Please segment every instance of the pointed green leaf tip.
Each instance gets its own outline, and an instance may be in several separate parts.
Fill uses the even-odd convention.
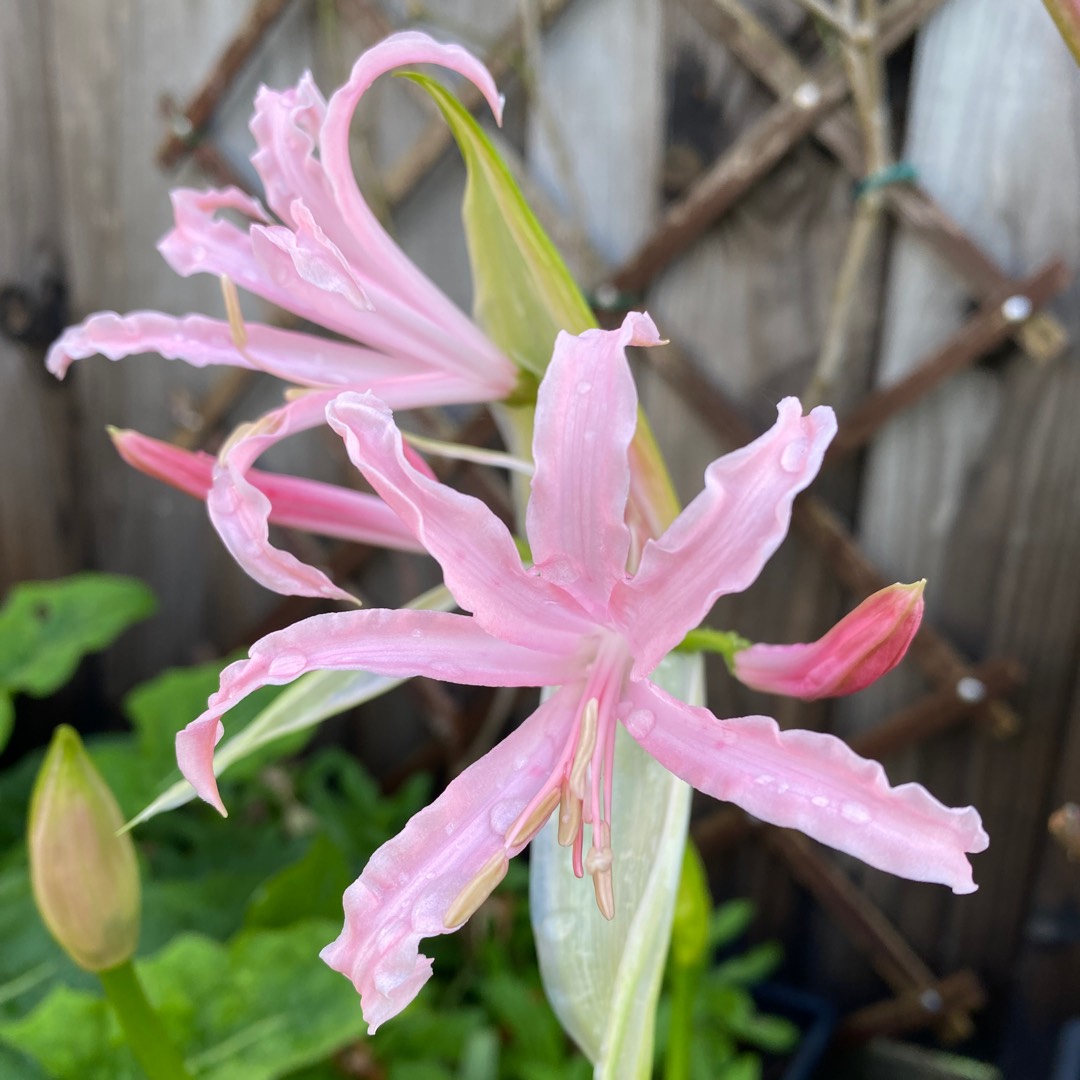
[[[32,888],[39,911],[51,934],[78,965],[93,972],[117,966],[133,956],[138,940],[140,908],[140,882],[134,847],[130,836],[117,834],[124,820],[114,796],[86,752],[76,731],[64,724],[56,729],[35,784],[30,805],[28,840]]]
[[[488,136],[452,93],[432,79],[416,74],[407,75],[431,95],[450,127],[464,159],[468,175],[463,207],[463,218],[475,286],[474,317],[495,342],[521,369],[535,377],[542,376],[550,359],[555,338],[560,329],[577,334],[598,324],[566,265],[527,204],[519,188]]]

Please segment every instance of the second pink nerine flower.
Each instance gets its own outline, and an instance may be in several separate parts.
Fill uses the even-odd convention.
[[[525,524],[534,564],[524,567],[512,536],[486,505],[434,481],[410,461],[389,408],[370,394],[343,394],[327,413],[367,480],[442,566],[447,586],[467,615],[368,609],[317,616],[260,640],[246,659],[227,668],[206,712],[176,737],[180,767],[201,796],[223,810],[212,765],[223,714],[248,693],[314,669],[357,668],[394,676],[423,675],[467,684],[559,687],[520,727],[465,772],[375,855],[345,896],[345,927],[323,958],[355,982],[370,1029],[402,1010],[431,975],[431,961],[417,951],[422,938],[453,931],[470,916],[553,812],[578,877],[590,874],[599,908],[609,919],[617,912],[611,870],[620,842],[610,831],[615,733],[619,723],[655,759],[700,790],[735,803],[762,820],[794,828],[885,870],[969,893],[975,888],[967,856],[988,844],[975,809],[947,809],[916,783],[891,788],[880,765],[859,757],[837,738],[809,731],[782,731],[766,716],[723,719],[671,697],[650,680],[650,673],[722,595],[747,589],[786,534],[793,498],[814,478],[836,426],[831,409],[817,408],[805,417],[796,399],[781,401],[776,425],[753,443],[710,464],[704,489],[660,537],[646,541],[633,571],[626,511],[631,479],[627,456],[637,421],[637,398],[624,347],[658,342],[649,316],[630,314],[619,331],[560,335],[537,401],[534,448],[535,470]]]
[[[309,74],[287,91],[259,90],[251,127],[258,148],[251,159],[264,187],[267,206],[238,189],[173,191],[175,226],[158,245],[169,265],[180,275],[211,273],[224,281],[228,320],[140,311],[124,315],[104,311],[67,330],[48,352],[48,369],[61,378],[73,361],[100,353],[114,360],[149,351],[199,367],[224,364],[265,371],[306,390],[284,406],[239,429],[220,452],[206,495],[210,516],[230,552],[256,581],[281,593],[352,599],[321,571],[270,545],[269,519],[331,520],[340,501],[323,486],[278,486],[277,501],[248,475],[255,460],[275,443],[301,430],[325,423],[325,406],[344,389],[373,391],[395,408],[493,401],[508,397],[518,381],[517,367],[410,260],[379,223],[359,192],[350,162],[349,127],[360,98],[380,75],[403,65],[435,63],[475,82],[498,120],[503,104],[488,69],[461,46],[440,44],[420,32],[392,35],[359,58],[347,83],[326,102]],[[238,287],[337,335],[334,339],[242,320],[235,298]],[[383,514],[352,500],[351,536],[383,543]],[[185,479],[202,464],[179,451],[165,457],[155,453],[159,476],[190,491]],[[128,438],[129,458],[141,467],[146,446]],[[226,214],[246,220],[240,226]]]

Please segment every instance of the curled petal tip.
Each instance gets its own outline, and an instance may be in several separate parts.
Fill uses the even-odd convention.
[[[220,720],[214,716],[205,716],[188,724],[176,737],[176,756],[181,772],[195,790],[199,797],[212,806],[224,817],[229,816],[220,796],[213,764],[214,748],[223,736],[224,729]]]

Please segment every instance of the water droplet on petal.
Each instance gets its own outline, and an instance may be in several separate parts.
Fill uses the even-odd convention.
[[[577,384],[576,390],[579,395],[586,395],[592,390],[592,384],[587,381],[582,381]]]
[[[195,245],[190,250],[190,258],[192,262],[197,263],[203,262],[206,259],[207,251],[205,247],[201,245]]]
[[[276,656],[270,663],[268,671],[271,677],[278,679],[290,679],[295,677],[303,671],[307,664],[306,656],[298,651],[289,651]]]
[[[652,711],[644,709],[635,709],[627,716],[624,722],[627,731],[636,739],[642,739],[648,736],[654,727],[656,719]]]
[[[493,805],[489,813],[489,823],[493,832],[502,838],[507,831],[517,818],[521,808],[515,803],[511,801],[503,801]]]
[[[772,776],[765,773],[754,778],[756,783],[763,786],[772,786],[775,782],[775,778]]]
[[[811,798],[812,804],[817,807],[822,808],[829,806],[830,800],[825,796],[819,795]]]
[[[792,473],[798,472],[802,468],[809,450],[809,445],[805,439],[798,439],[785,446],[780,455],[780,465],[783,470]]]
[[[868,823],[871,819],[871,815],[868,809],[864,806],[858,803],[852,802],[846,802],[841,805],[841,815],[850,822],[857,824],[863,824]]]

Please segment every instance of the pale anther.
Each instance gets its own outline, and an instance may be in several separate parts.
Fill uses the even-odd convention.
[[[508,847],[517,847],[522,845],[532,838],[547,821],[551,813],[561,801],[561,792],[559,788],[553,788],[547,793],[542,801],[534,809],[525,820],[514,823],[506,833],[505,840]]]
[[[610,870],[613,860],[613,850],[609,847],[592,847],[585,857],[585,870],[592,875]]]
[[[510,863],[504,850],[500,850],[487,861],[476,875],[460,892],[446,911],[443,921],[446,928],[451,929],[464,923],[479,907],[506,875]]]
[[[561,788],[558,833],[558,841],[561,846],[568,846],[573,843],[581,828],[582,814],[582,799],[574,794],[568,784],[564,783]]]
[[[586,704],[582,713],[577,746],[569,775],[570,786],[577,798],[583,798],[585,793],[586,774],[596,743],[597,736],[599,701],[595,698],[590,698]]]
[[[609,920],[613,919],[615,911],[612,876],[610,869],[597,872],[593,874],[594,891],[597,905],[602,915]]]
[[[231,335],[233,342],[239,351],[243,352],[247,345],[247,333],[240,307],[238,294],[234,281],[224,274],[219,277]]]

